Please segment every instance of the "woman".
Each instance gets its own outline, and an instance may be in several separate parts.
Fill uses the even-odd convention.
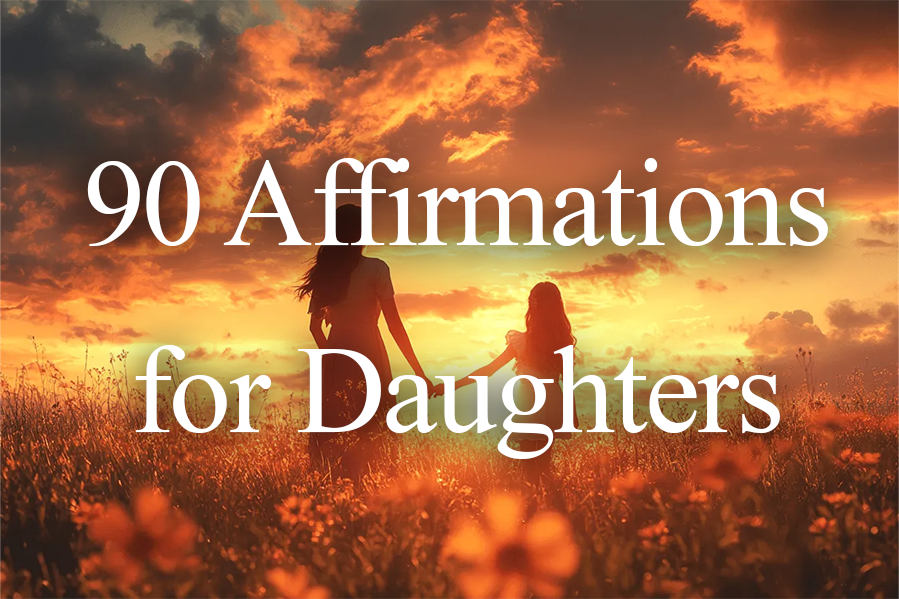
[[[321,245],[317,251],[313,264],[295,291],[298,301],[310,296],[310,330],[318,348],[353,350],[366,356],[378,370],[382,392],[378,413],[362,428],[346,433],[314,433],[310,441],[310,456],[316,469],[326,470],[360,481],[371,461],[383,456],[386,413],[396,400],[386,392],[392,377],[387,352],[378,327],[379,318],[382,312],[391,334],[416,375],[428,381],[429,391],[432,387],[417,358],[397,309],[388,265],[381,260],[362,256],[363,245]],[[323,425],[333,427],[348,425],[358,417],[364,407],[366,394],[365,379],[359,365],[349,357],[327,354],[323,359]],[[336,236],[341,243],[356,243],[361,237],[361,208],[347,203],[336,209]],[[331,327],[327,337],[323,327],[325,323]]]
[[[540,282],[531,290],[528,299],[528,309],[525,317],[526,329],[524,333],[513,330],[506,333],[506,349],[489,364],[477,370],[456,383],[456,389],[474,383],[474,376],[491,376],[512,360],[516,361],[514,368],[518,375],[527,375],[542,379],[550,379],[554,383],[545,385],[546,395],[544,406],[535,414],[514,417],[516,422],[537,423],[545,424],[554,430],[562,427],[563,409],[562,391],[559,382],[562,371],[562,357],[554,352],[576,343],[558,286],[548,282]],[[551,448],[536,458],[524,459],[522,465],[527,481],[536,486],[541,486],[545,479],[551,479]],[[543,434],[513,433],[511,440],[517,441],[521,450],[529,452],[539,450],[548,441]],[[535,401],[533,385],[527,384],[517,384],[515,391],[516,404],[524,411],[531,409]],[[571,439],[571,433],[554,432],[554,439]],[[435,395],[442,395],[445,387],[441,384],[435,387]],[[556,492],[551,485],[548,490],[552,496]],[[579,425],[575,412],[575,428]]]

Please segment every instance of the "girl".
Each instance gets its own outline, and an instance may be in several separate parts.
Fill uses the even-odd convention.
[[[310,456],[316,470],[336,470],[338,474],[359,481],[371,462],[383,453],[386,414],[395,399],[386,392],[392,377],[387,352],[378,327],[379,318],[382,312],[390,332],[415,374],[429,381],[417,358],[397,309],[388,265],[381,260],[362,256],[363,245],[321,245],[318,249],[312,265],[295,291],[298,301],[309,296],[310,331],[318,348],[351,350],[363,354],[373,363],[379,374],[382,392],[379,410],[366,426],[348,433],[315,433],[310,436]],[[366,394],[365,379],[359,365],[349,357],[331,354],[324,356],[322,365],[323,425],[331,427],[346,426],[356,419],[364,408]],[[361,208],[347,203],[336,209],[336,233],[338,241],[352,244],[361,238]],[[322,326],[326,323],[332,326],[327,337]]]
[[[559,381],[562,370],[562,357],[554,353],[561,348],[576,344],[558,287],[551,282],[541,282],[531,290],[528,300],[528,308],[525,319],[527,329],[524,333],[513,330],[506,334],[506,349],[489,364],[473,372],[470,376],[491,376],[514,358],[516,362],[514,367],[517,375],[528,375],[543,379],[551,379],[554,383],[546,385],[546,400],[543,408],[533,415],[515,417],[517,422],[542,423],[554,430],[561,427],[563,415],[562,393]],[[551,477],[551,448],[539,456],[522,461],[527,481],[541,487],[542,479]],[[545,436],[539,434],[514,433],[512,439],[518,441],[521,451],[537,451],[547,442]],[[527,383],[519,383],[516,387],[516,404],[524,411],[534,406],[534,387]],[[456,383],[457,388],[472,384],[474,380],[467,377]],[[570,438],[572,433],[554,433],[554,439]],[[437,395],[443,395],[443,384],[434,388]],[[575,412],[575,428],[579,424]]]

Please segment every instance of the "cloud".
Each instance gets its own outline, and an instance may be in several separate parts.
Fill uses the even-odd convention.
[[[720,293],[725,291],[728,289],[726,285],[710,278],[696,280],[695,287],[702,291],[707,291]]]
[[[860,368],[874,370],[895,368],[899,357],[897,326],[899,311],[896,303],[887,302],[868,309],[859,309],[850,300],[837,300],[830,303],[824,313],[832,329],[826,334],[820,329],[809,312],[798,310],[781,313],[771,312],[759,323],[744,328],[747,334],[745,344],[754,354],[757,365],[764,370],[773,370],[779,374],[787,374],[798,367],[795,356],[800,348],[811,351],[815,361],[817,378],[822,382],[838,383],[841,378]]]
[[[292,373],[283,373],[273,378],[273,384],[279,387],[289,394],[299,396],[304,394],[308,395],[310,380],[310,372],[307,367],[306,369],[296,371]]]
[[[896,5],[865,6],[866,10],[843,3],[820,5],[797,3],[724,2],[715,0],[698,0],[693,3],[691,14],[699,15],[721,28],[733,28],[736,35],[709,54],[695,54],[689,62],[689,68],[716,78],[729,89],[733,102],[756,120],[793,111],[801,111],[812,121],[844,133],[855,133],[872,113],[897,106],[896,21]]]
[[[413,294],[409,293],[397,294],[396,301],[403,314],[416,315],[434,315],[446,320],[467,317],[480,310],[500,307],[511,303],[506,299],[495,297],[475,288],[453,290],[441,293]]]
[[[230,300],[233,306],[241,308],[246,308],[251,309],[255,307],[257,303],[272,300],[284,294],[282,290],[271,288],[257,288],[259,289],[248,290],[239,292],[233,291],[229,293]]]
[[[199,346],[187,353],[186,358],[200,360],[226,360],[230,361],[241,360],[248,360],[257,361],[263,358],[266,353],[264,349],[260,348],[246,351],[236,351],[230,347],[226,347],[221,350],[208,350],[203,346]]]
[[[447,160],[447,162],[460,161],[458,162],[466,163],[482,155],[490,150],[494,147],[504,143],[511,139],[511,134],[507,131],[500,131],[496,133],[481,133],[476,131],[465,137],[456,137],[449,134],[444,139],[441,145],[445,148],[453,149],[454,151]]]
[[[614,283],[621,283],[647,273],[653,273],[659,275],[675,274],[680,272],[676,263],[668,256],[641,249],[628,254],[618,253],[606,255],[601,261],[585,265],[582,269],[575,271],[552,271],[547,274],[558,281],[586,280],[591,281],[606,281]]]
[[[832,302],[824,312],[830,324],[840,332],[879,327],[893,323],[897,318],[897,304],[883,303],[875,310],[857,310],[853,302],[846,299]]]
[[[899,231],[899,223],[887,219],[882,215],[876,215],[870,219],[868,224],[870,229],[875,232],[884,235],[895,237]]]
[[[818,326],[814,324],[813,316],[809,312],[802,310],[795,310],[782,313],[773,311],[768,313],[762,321],[756,325],[748,327],[745,345],[759,355],[770,356],[775,356],[784,352],[794,351],[799,347],[818,347],[826,344],[827,338]]]
[[[100,311],[127,309],[133,301],[150,297],[177,303],[190,295],[183,287],[199,280],[228,280],[232,303],[249,307],[274,296],[257,290],[288,279],[290,266],[277,258],[279,248],[253,248],[254,257],[236,261],[221,249],[220,232],[233,229],[264,159],[271,159],[286,194],[297,188],[310,189],[321,165],[336,155],[364,158],[396,150],[443,152],[451,164],[471,163],[514,138],[513,113],[539,90],[538,78],[556,63],[543,55],[543,39],[529,12],[520,6],[498,5],[449,12],[436,5],[404,12],[381,38],[359,28],[364,19],[378,23],[393,14],[388,6],[344,8],[283,2],[278,9],[234,19],[218,4],[156,6],[155,25],[197,43],[178,42],[151,58],[140,44],[125,48],[106,36],[92,7],[52,2],[5,12],[2,22],[2,198],[2,287],[11,305],[33,297],[16,316],[65,323],[64,302],[81,298]],[[189,244],[176,248],[163,247],[151,234],[143,208],[125,235],[115,242],[115,251],[88,246],[110,235],[119,218],[99,215],[87,205],[83,191],[92,170],[112,157],[132,167],[143,186],[161,161],[178,160],[190,166],[200,186],[204,214]],[[163,231],[178,232],[183,226],[183,185],[167,174],[161,204]],[[124,179],[109,169],[101,181],[102,196],[113,206],[125,196]],[[301,221],[317,206],[299,201],[293,216]],[[248,234],[259,233],[258,221]]]
[[[694,139],[678,138],[675,143],[675,146],[678,150],[690,153],[699,154],[711,154],[714,150],[714,149]]]
[[[5,312],[20,311],[24,309],[27,303],[29,298],[26,298],[14,305],[6,305],[0,306],[0,311]]]
[[[87,298],[87,302],[93,307],[99,311],[104,312],[109,311],[120,312],[127,311],[127,306],[123,303],[117,300],[98,298]]]
[[[226,118],[202,143],[204,157],[233,182],[258,157],[277,148],[284,163],[303,168],[322,156],[353,155],[362,160],[386,154],[388,139],[408,123],[436,122],[444,131],[444,147],[455,150],[449,161],[468,162],[511,138],[508,122],[509,111],[527,102],[538,89],[537,76],[552,67],[554,61],[542,55],[542,39],[522,7],[497,7],[485,25],[479,25],[461,12],[445,19],[433,14],[404,33],[364,49],[364,67],[355,71],[321,60],[340,51],[342,42],[356,26],[354,13],[283,3],[284,19],[246,29],[235,38],[241,68],[231,71],[237,88],[253,100],[234,118]],[[462,136],[453,132],[456,127],[471,129],[472,123],[504,127],[496,133],[473,132]]]
[[[870,248],[893,248],[897,245],[896,241],[886,241],[878,239],[864,238],[857,238],[855,243],[861,247]]]
[[[79,339],[86,341],[95,340],[101,343],[128,343],[138,338],[145,336],[146,333],[137,331],[130,327],[120,328],[116,328],[108,324],[89,321],[84,323],[72,326],[62,332],[61,335],[64,340]]]

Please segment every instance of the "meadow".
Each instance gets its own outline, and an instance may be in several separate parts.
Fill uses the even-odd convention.
[[[767,435],[658,434],[583,436],[562,445],[555,456],[555,492],[527,487],[518,463],[496,453],[495,444],[448,435],[429,438],[406,435],[398,439],[399,466],[376,468],[358,485],[310,470],[304,435],[296,432],[295,405],[268,406],[260,434],[182,433],[138,435],[143,403],[122,372],[124,356],[112,357],[109,368],[88,370],[76,381],[67,380],[39,354],[36,379],[19,372],[2,380],[2,597],[258,597],[558,597],[897,596],[897,460],[896,371],[848,380],[841,394],[800,387],[777,398],[783,417],[777,431]],[[722,415],[724,429],[739,430],[739,424]]]

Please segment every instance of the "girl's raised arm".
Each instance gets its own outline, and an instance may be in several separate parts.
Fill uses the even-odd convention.
[[[515,350],[510,343],[495,359],[488,364],[476,370],[469,375],[459,380],[456,384],[457,389],[471,384],[475,382],[471,377],[480,376],[491,376],[504,366],[510,362],[516,355]],[[444,384],[435,386],[434,394],[438,396],[444,394]]]

